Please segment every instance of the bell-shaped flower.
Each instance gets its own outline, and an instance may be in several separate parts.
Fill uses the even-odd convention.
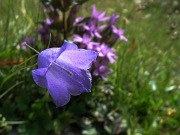
[[[50,48],[43,51],[39,53],[38,58],[38,69],[32,71],[33,78],[36,84],[44,88],[47,88],[55,103],[57,107],[59,107],[65,105],[69,102],[70,98],[70,94],[74,96],[79,95],[84,92],[90,92],[91,90],[91,86],[92,78],[90,72],[86,69],[90,68],[92,63],[96,58],[98,54],[97,52],[89,50],[80,49],[79,50],[75,44],[65,41],[62,47],[60,48]]]

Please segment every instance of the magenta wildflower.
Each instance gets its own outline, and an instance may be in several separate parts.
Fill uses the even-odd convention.
[[[50,25],[55,21],[53,20],[48,18],[44,21],[46,25]]]
[[[108,25],[113,26],[111,25],[116,25],[114,24],[118,21],[119,17],[118,15],[114,14],[113,13],[109,20]]]
[[[104,43],[100,45],[97,49],[97,50],[99,53],[99,57],[107,58],[110,62],[110,63],[114,63],[116,58],[118,58],[116,54],[115,55],[115,51],[111,48],[110,48],[105,44]]]
[[[107,74],[109,74],[113,72],[113,70],[108,68],[107,69],[107,65],[108,61],[106,60],[104,60],[100,63],[97,61],[94,62],[95,69],[93,73],[94,76],[102,76],[100,77],[104,80],[107,80],[106,75]]]
[[[77,23],[81,22],[84,18],[83,17],[79,17],[75,19],[75,23]]]
[[[72,43],[65,41],[62,47],[60,48],[50,48],[43,51],[38,55],[38,69],[32,71],[33,78],[36,84],[44,88],[47,88],[55,103],[57,107],[59,107],[65,105],[69,102],[70,98],[70,94],[71,95],[75,96],[80,94],[83,92],[90,92],[92,83],[91,85],[92,78],[90,73],[87,69],[91,68],[92,61],[94,61],[95,60],[97,56],[97,52],[92,51],[90,50],[78,49],[76,45]]]
[[[105,21],[109,19],[109,17],[104,17],[106,12],[105,11],[103,12],[98,12],[95,5],[93,5],[92,10],[92,14],[91,18],[97,22]]]
[[[87,47],[87,49],[97,51],[98,53],[98,48],[100,44],[99,42],[90,42]]]
[[[116,35],[114,36],[116,36],[121,40],[123,40],[127,42],[129,40],[122,34],[124,34],[124,30],[122,29],[118,29],[114,26],[112,26],[113,33]]]
[[[100,31],[106,27],[106,25],[101,25],[103,26],[98,27],[95,25],[91,23],[88,24],[90,25],[84,25],[84,29],[88,31],[90,33],[91,37],[94,37],[95,36],[99,38],[102,38],[101,34],[100,36]]]
[[[76,34],[74,34],[74,40],[75,42],[79,42],[80,44],[80,48],[87,48],[87,47],[91,40],[91,37],[89,35],[85,34],[82,36],[82,37]]]

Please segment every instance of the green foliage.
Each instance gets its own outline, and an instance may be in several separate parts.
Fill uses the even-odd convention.
[[[140,135],[176,135],[180,134],[180,111],[180,85],[180,79],[179,56],[180,52],[179,41],[179,33],[180,29],[178,25],[180,21],[179,12],[180,7],[178,1],[165,0],[161,1],[143,0],[139,3],[135,0],[119,1],[120,0],[106,1],[100,0],[98,1],[92,0],[86,3],[80,10],[80,14],[87,15],[91,8],[91,4],[96,4],[99,10],[106,10],[108,14],[116,13],[120,15],[120,20],[118,25],[125,28],[125,36],[129,39],[128,43],[121,42],[116,44],[116,51],[119,57],[117,61],[114,65],[109,65],[113,68],[114,73],[108,76],[108,81],[105,82],[93,77],[93,85],[91,93],[85,93],[71,99],[67,105],[61,108],[56,108],[47,90],[39,87],[34,83],[31,74],[31,70],[35,68],[37,56],[32,50],[26,51],[21,48],[17,49],[17,45],[21,42],[23,35],[28,34],[32,30],[38,28],[35,24],[41,20],[44,16],[42,7],[38,1],[24,0],[17,0],[18,2],[7,0],[2,1],[0,11],[2,13],[0,39],[0,134],[4,135],[15,130],[21,134],[32,135],[36,135],[40,134],[47,135],[52,134],[56,135],[69,133],[88,135]],[[39,51],[47,47],[39,44],[34,47]],[[20,65],[20,58],[24,61]],[[80,3],[85,1],[79,0]]]

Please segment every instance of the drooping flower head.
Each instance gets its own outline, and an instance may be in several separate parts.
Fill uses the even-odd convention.
[[[47,88],[55,103],[57,107],[63,106],[64,105],[68,103],[70,99],[70,95],[74,95],[75,96],[80,94],[84,92],[90,92],[92,79],[90,72],[88,70],[91,66],[92,62],[97,58],[98,53],[90,50],[78,49],[76,45],[72,43],[65,41],[62,47],[60,48],[50,48],[43,51],[38,55],[38,69],[32,71],[33,78],[36,84],[44,88]]]

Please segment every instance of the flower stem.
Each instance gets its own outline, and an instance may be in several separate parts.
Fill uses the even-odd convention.
[[[38,54],[39,54],[39,52],[27,44],[25,44],[25,45],[34,51]]]

